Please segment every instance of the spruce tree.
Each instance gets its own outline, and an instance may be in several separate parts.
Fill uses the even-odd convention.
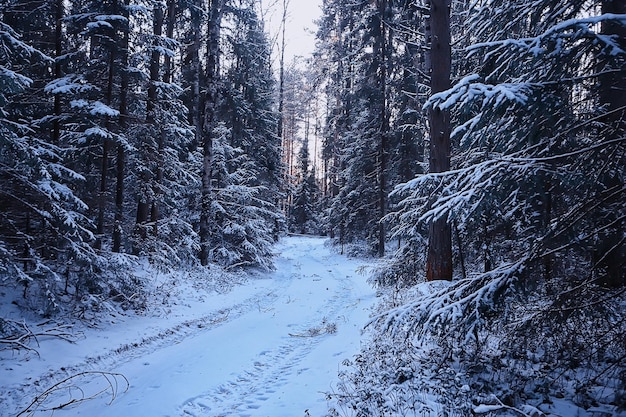
[[[74,272],[72,266],[80,267],[95,261],[95,255],[88,244],[92,238],[89,221],[85,216],[85,203],[73,192],[73,188],[83,180],[82,176],[68,167],[66,146],[55,135],[53,125],[40,113],[52,107],[53,100],[42,91],[46,81],[45,76],[54,65],[54,60],[31,45],[41,43],[40,32],[34,31],[21,11],[8,7],[2,10],[4,19],[22,27],[26,34],[35,35],[32,39],[22,35],[4,22],[0,23],[0,75],[1,79],[0,102],[0,159],[0,190],[2,205],[0,236],[0,256],[2,269],[14,277],[23,287],[24,297],[31,297],[44,314],[52,314],[60,308],[58,297]],[[38,97],[39,105],[33,106],[28,97]],[[21,16],[12,20],[11,13]],[[54,33],[54,26],[46,28]]]
[[[271,248],[284,221],[277,207],[282,174],[279,145],[280,140],[276,133],[277,117],[273,110],[274,100],[273,92],[274,85],[270,65],[269,45],[260,23],[253,2],[243,1],[232,5],[223,17],[229,23],[225,25],[222,49],[225,53],[222,64],[223,76],[219,83],[219,101],[214,109],[211,150],[211,203],[208,220],[207,261],[218,263],[227,267],[259,266],[271,269]]]
[[[367,241],[370,252],[382,255],[385,250],[386,236],[385,225],[382,220],[388,209],[388,199],[390,170],[388,157],[391,153],[392,129],[390,124],[392,109],[389,90],[392,57],[394,53],[391,28],[392,2],[378,1],[361,8],[354,5],[343,5],[339,3],[328,3],[325,10],[325,20],[319,35],[327,44],[327,54],[332,63],[328,70],[332,99],[324,150],[325,158],[332,158],[331,169],[335,172],[330,180],[334,188],[329,218],[330,228],[338,232],[340,243],[362,240]]]
[[[320,228],[318,212],[319,198],[319,190],[316,180],[314,171],[310,169],[308,142],[304,141],[301,145],[300,151],[298,156],[299,162],[299,182],[296,186],[292,204],[290,208],[289,228],[291,232],[303,234],[320,234]]]

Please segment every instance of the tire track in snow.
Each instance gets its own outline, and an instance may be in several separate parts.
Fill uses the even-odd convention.
[[[309,257],[309,261],[313,261],[320,266],[316,270],[327,271],[329,277],[323,278],[316,274],[302,276],[300,261],[293,262],[292,279],[311,278],[313,283],[319,283],[323,287],[327,284],[337,285],[335,292],[303,323],[287,326],[278,346],[261,351],[247,369],[235,375],[231,379],[204,393],[188,400],[181,406],[180,412],[182,416],[205,417],[251,417],[258,414],[265,402],[270,401],[280,395],[281,388],[288,384],[301,374],[308,371],[301,363],[324,339],[335,335],[323,331],[324,322],[328,325],[336,324],[339,332],[346,313],[358,304],[353,295],[349,279],[336,270],[328,269],[329,265],[325,265],[326,257],[321,260]],[[308,251],[302,251],[301,256],[308,258]],[[322,331],[318,334],[311,329],[319,329],[322,324]],[[312,249],[309,245],[307,249]]]
[[[346,350],[344,335],[351,335],[349,341],[358,340],[358,327],[348,320],[350,314],[360,308],[358,296],[365,293],[353,280],[352,275],[361,263],[339,258],[322,248],[325,239],[289,238],[276,248],[283,253],[276,258],[277,271],[262,278],[261,289],[255,287],[231,299],[229,294],[224,294],[220,304],[199,318],[171,322],[164,326],[144,329],[141,333],[122,338],[101,353],[58,362],[32,379],[0,389],[0,397],[11,396],[9,404],[17,406],[65,376],[88,370],[96,370],[118,372],[129,377],[132,388],[107,405],[107,398],[83,404],[79,407],[58,411],[59,416],[112,416],[129,415],[218,417],[223,416],[301,416],[312,401],[318,401],[317,409],[326,405],[320,392],[328,389],[326,383],[335,377],[338,363]],[[338,334],[310,335],[309,330],[323,326],[323,318],[338,326]],[[287,402],[284,395],[294,395],[294,384],[304,400],[297,404]],[[246,355],[237,355],[240,344],[248,344]],[[316,363],[330,364],[322,374]]]
[[[34,391],[39,387],[49,387],[57,381],[76,374],[86,370],[98,370],[113,369],[124,363],[140,358],[147,353],[177,343],[181,343],[186,339],[212,330],[255,310],[261,310],[269,307],[277,298],[275,291],[269,292],[267,287],[235,305],[213,311],[201,317],[184,321],[174,326],[165,329],[161,329],[150,335],[146,335],[137,340],[125,343],[94,356],[88,356],[82,362],[51,368],[44,374],[33,380],[29,380],[27,384],[0,389],[0,397],[13,397],[15,404],[24,403],[24,398],[28,399],[33,398],[39,393]],[[83,379],[86,383],[97,377]],[[280,283],[279,287],[287,284]]]

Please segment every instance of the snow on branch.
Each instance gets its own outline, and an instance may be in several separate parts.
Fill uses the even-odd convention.
[[[97,116],[117,117],[121,114],[119,111],[112,108],[99,101],[90,102],[83,99],[73,100],[70,103],[71,108],[84,109],[92,115]]]
[[[431,96],[424,105],[424,109],[433,108],[438,108],[442,110],[448,109],[454,106],[465,105],[472,103],[475,99],[483,97],[482,106],[486,107],[489,103],[495,107],[506,101],[516,102],[523,105],[527,102],[528,98],[532,92],[532,86],[528,83],[503,83],[495,85],[486,84],[479,82],[480,78],[476,73],[465,77],[450,89]]]
[[[543,170],[545,165],[532,159],[521,159],[514,156],[499,156],[466,167],[441,173],[431,173],[420,176],[404,184],[399,185],[390,195],[399,195],[405,197],[399,202],[399,206],[406,215],[419,222],[426,222],[447,216],[456,211],[467,210],[466,215],[470,215],[479,205],[484,195],[491,193],[495,188],[502,187],[503,183],[496,179],[501,178],[512,178],[507,184],[515,188],[516,178],[521,181],[528,176],[530,172]]]
[[[50,62],[54,61],[52,58],[33,47],[24,42],[19,39],[20,36],[8,25],[0,20],[0,49],[7,53],[15,59],[15,57],[30,57],[35,56],[39,59]]]
[[[52,94],[72,94],[90,91],[97,88],[92,85],[88,84],[82,77],[78,77],[74,75],[70,75],[53,80],[44,87],[44,92]]]
[[[615,21],[626,26],[626,15],[622,14],[603,14],[584,18],[569,19],[553,26],[540,35],[533,37],[517,39],[509,39],[479,43],[469,46],[467,49],[471,54],[479,49],[490,48],[500,49],[510,47],[521,50],[525,50],[536,56],[538,56],[546,52],[544,45],[557,39],[567,37],[570,41],[585,38],[595,38],[599,42],[604,45],[611,55],[617,55],[626,53],[619,45],[618,39],[598,33],[592,28],[605,21]]]
[[[50,327],[43,327],[43,324],[36,327],[40,329],[32,329],[23,321],[17,321],[8,319],[0,318],[0,330],[2,333],[2,338],[0,338],[0,350],[5,349],[13,349],[30,351],[36,353],[39,357],[39,353],[36,348],[32,346],[33,342],[38,348],[40,338],[48,337],[57,338],[73,343],[74,341],[74,336],[68,332],[69,326],[65,325],[57,325]]]
[[[543,415],[538,409],[532,406],[524,404],[518,408],[514,407],[504,404],[501,400],[494,396],[492,396],[493,404],[481,404],[474,407],[473,411],[475,415],[487,414],[504,410],[512,411],[523,417],[530,417],[534,416]]]
[[[430,173],[422,175],[396,187],[390,195],[402,198],[398,204],[399,213],[393,214],[401,220],[410,220],[409,223],[432,221],[442,217],[449,217],[451,213],[463,211],[465,216],[470,216],[479,206],[484,196],[494,195],[497,190],[508,189],[503,195],[513,195],[518,184],[528,180],[535,173],[553,170],[555,162],[572,164],[574,159],[589,158],[598,153],[622,146],[626,138],[620,137],[615,139],[547,156],[538,156],[530,153],[528,148],[508,155],[494,154],[490,158],[465,167],[440,173]],[[501,181],[505,177],[508,181]]]
[[[413,336],[422,337],[428,334],[442,335],[454,328],[461,329],[465,334],[466,339],[472,336],[475,327],[482,322],[483,316],[486,312],[493,310],[500,299],[508,290],[525,267],[526,257],[518,261],[502,265],[491,271],[468,278],[453,282],[431,282],[422,284],[422,293],[414,301],[388,311],[373,318],[369,324],[379,325],[382,329],[391,333],[394,337],[403,335],[407,337]]]
[[[28,87],[32,84],[33,80],[27,77],[13,71],[1,65],[0,66],[0,79],[7,84],[9,80],[20,89],[24,89]]]

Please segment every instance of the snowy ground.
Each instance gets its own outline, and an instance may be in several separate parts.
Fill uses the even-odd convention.
[[[168,288],[183,297],[177,304],[170,303],[158,314],[117,316],[105,326],[76,328],[71,330],[78,341],[72,343],[56,338],[40,338],[39,357],[32,352],[0,351],[0,416],[13,416],[25,409],[36,396],[66,377],[76,375],[64,389],[47,398],[41,408],[48,408],[105,391],[95,399],[74,404],[54,412],[54,416],[124,417],[147,416],[259,416],[277,417],[322,416],[328,408],[324,393],[332,390],[341,362],[358,351],[361,330],[375,301],[374,290],[366,284],[366,277],[357,272],[365,263],[333,254],[322,238],[288,237],[277,246],[276,272],[251,277],[226,293],[204,292],[196,286]],[[160,283],[162,291],[166,291],[166,283]],[[52,415],[39,412],[33,415]]]

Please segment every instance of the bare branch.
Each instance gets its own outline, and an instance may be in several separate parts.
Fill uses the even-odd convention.
[[[120,379],[124,387],[122,392],[126,392],[130,386],[128,379],[123,374],[98,371],[84,371],[70,376],[56,383],[34,398],[30,404],[24,409],[18,413],[16,417],[25,416],[32,416],[37,412],[52,412],[91,400],[95,399],[108,392],[111,397],[109,404],[115,400],[120,390]],[[105,382],[105,386],[92,394],[88,394],[78,383],[81,379],[85,380],[94,377],[99,377]],[[56,405],[50,404],[54,399],[55,394],[61,394],[66,391],[67,398],[62,402]]]

